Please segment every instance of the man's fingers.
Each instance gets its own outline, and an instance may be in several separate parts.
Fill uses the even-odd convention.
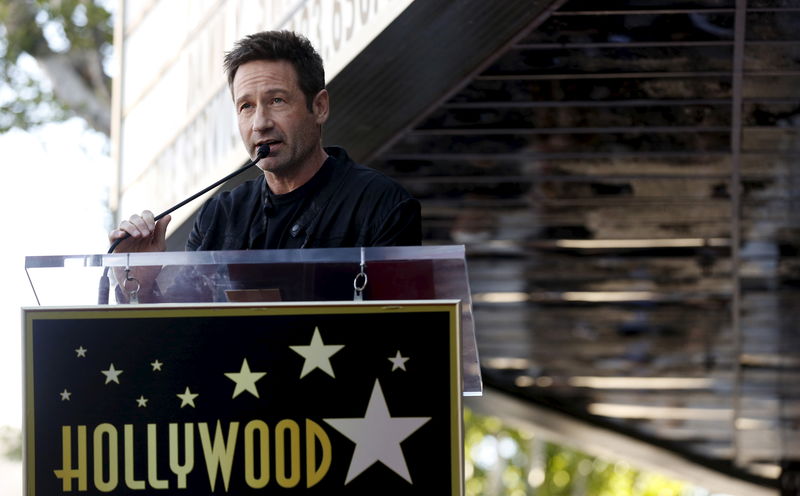
[[[155,229],[156,223],[154,216],[152,212],[148,210],[144,210],[141,215],[141,217],[149,231],[153,231]]]
[[[167,215],[158,221],[155,225],[155,238],[159,240],[165,240],[166,236],[167,227],[171,220],[171,216]]]
[[[148,224],[146,219],[138,215],[132,215],[129,220],[129,223],[136,232],[129,231],[133,237],[145,237],[149,236],[152,231],[152,229]],[[124,226],[123,229],[128,226],[124,224],[124,220],[122,224],[121,222],[121,227]]]
[[[152,212],[146,210],[140,215],[134,214],[129,219],[121,221],[117,229],[126,233],[135,238],[141,238],[149,236],[153,232],[155,231],[156,225]]]
[[[142,251],[163,250],[164,248],[167,227],[171,219],[170,216],[166,216],[162,219],[156,222],[153,214],[150,210],[145,210],[140,215],[134,214],[129,219],[121,221],[117,227],[109,233],[109,242],[113,243],[117,240],[129,237],[133,239],[124,242],[114,251]]]
[[[143,237],[143,233],[134,221],[133,217],[131,220],[125,220],[121,221],[117,229],[126,233],[135,238],[139,238]]]
[[[128,233],[120,229],[115,229],[110,232],[108,238],[110,243],[111,242],[112,243],[118,239],[125,237]]]

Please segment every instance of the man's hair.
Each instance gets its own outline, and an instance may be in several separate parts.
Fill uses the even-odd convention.
[[[224,61],[224,66],[227,73],[228,84],[232,91],[234,77],[239,67],[248,62],[259,60],[279,61],[284,60],[292,64],[295,70],[300,88],[306,97],[308,109],[312,111],[313,99],[324,87],[325,78],[322,60],[307,38],[303,36],[290,31],[264,31],[247,36],[236,42],[233,49],[225,54]]]

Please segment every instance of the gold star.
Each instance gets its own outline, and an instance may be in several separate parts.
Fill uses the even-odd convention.
[[[187,385],[185,392],[181,394],[176,395],[182,400],[181,404],[181,408],[188,405],[194,408],[195,407],[194,400],[199,394],[192,393]]]
[[[430,417],[391,417],[380,383],[376,379],[364,418],[328,418],[322,419],[356,444],[345,481],[345,485],[379,461],[410,483],[412,482],[402,449],[401,442],[430,420]]]
[[[79,348],[74,350],[76,353],[78,358],[79,357],[86,357],[86,353],[88,350],[86,349],[81,345]]]
[[[108,369],[100,372],[105,375],[106,379],[105,384],[107,384],[113,381],[119,384],[119,378],[118,380],[119,375],[124,372],[121,370],[115,370],[113,362]]]
[[[247,391],[254,395],[257,399],[259,396],[258,391],[255,383],[267,373],[263,372],[251,372],[246,358],[243,361],[240,372],[236,373],[224,373],[224,375],[236,383],[232,398],[234,398],[243,392]]]
[[[155,361],[150,363],[153,369],[153,371],[161,371],[163,363],[156,359]]]
[[[63,392],[60,393],[61,399],[63,401],[69,401],[72,393],[67,391],[66,387]]]
[[[146,407],[149,400],[143,397],[143,395],[140,395],[140,396],[136,401],[138,405],[138,407]]]
[[[399,368],[406,372],[405,363],[410,358],[401,356],[399,349],[394,357],[388,357],[388,360],[392,362],[392,372]]]
[[[315,330],[310,344],[303,346],[289,346],[291,349],[305,358],[304,364],[301,372],[300,379],[318,367],[332,377],[335,377],[330,361],[330,357],[344,347],[344,345],[324,345],[317,327]]]

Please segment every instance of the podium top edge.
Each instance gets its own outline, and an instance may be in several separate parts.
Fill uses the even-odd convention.
[[[103,254],[25,256],[25,268],[90,267],[160,265],[202,265],[247,264],[320,263],[360,263],[362,259],[367,263],[380,261],[465,259],[465,245],[439,245],[433,246],[323,248],[265,250],[202,251],[139,253],[125,253]]]
[[[24,315],[31,313],[41,314],[65,312],[81,312],[98,310],[103,312],[116,311],[176,310],[193,309],[261,309],[269,308],[278,309],[286,309],[343,308],[356,309],[361,308],[370,309],[411,311],[415,309],[430,307],[454,307],[463,303],[461,299],[447,298],[426,300],[381,300],[347,301],[295,301],[273,302],[231,302],[149,303],[130,305],[100,306],[96,305],[89,305],[69,306],[65,305],[53,306],[27,306],[19,308]]]

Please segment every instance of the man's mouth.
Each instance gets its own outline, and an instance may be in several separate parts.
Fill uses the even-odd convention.
[[[277,140],[270,140],[260,143],[259,142],[256,146],[256,148],[261,145],[265,144],[271,147],[279,144],[282,143],[281,141]]]

